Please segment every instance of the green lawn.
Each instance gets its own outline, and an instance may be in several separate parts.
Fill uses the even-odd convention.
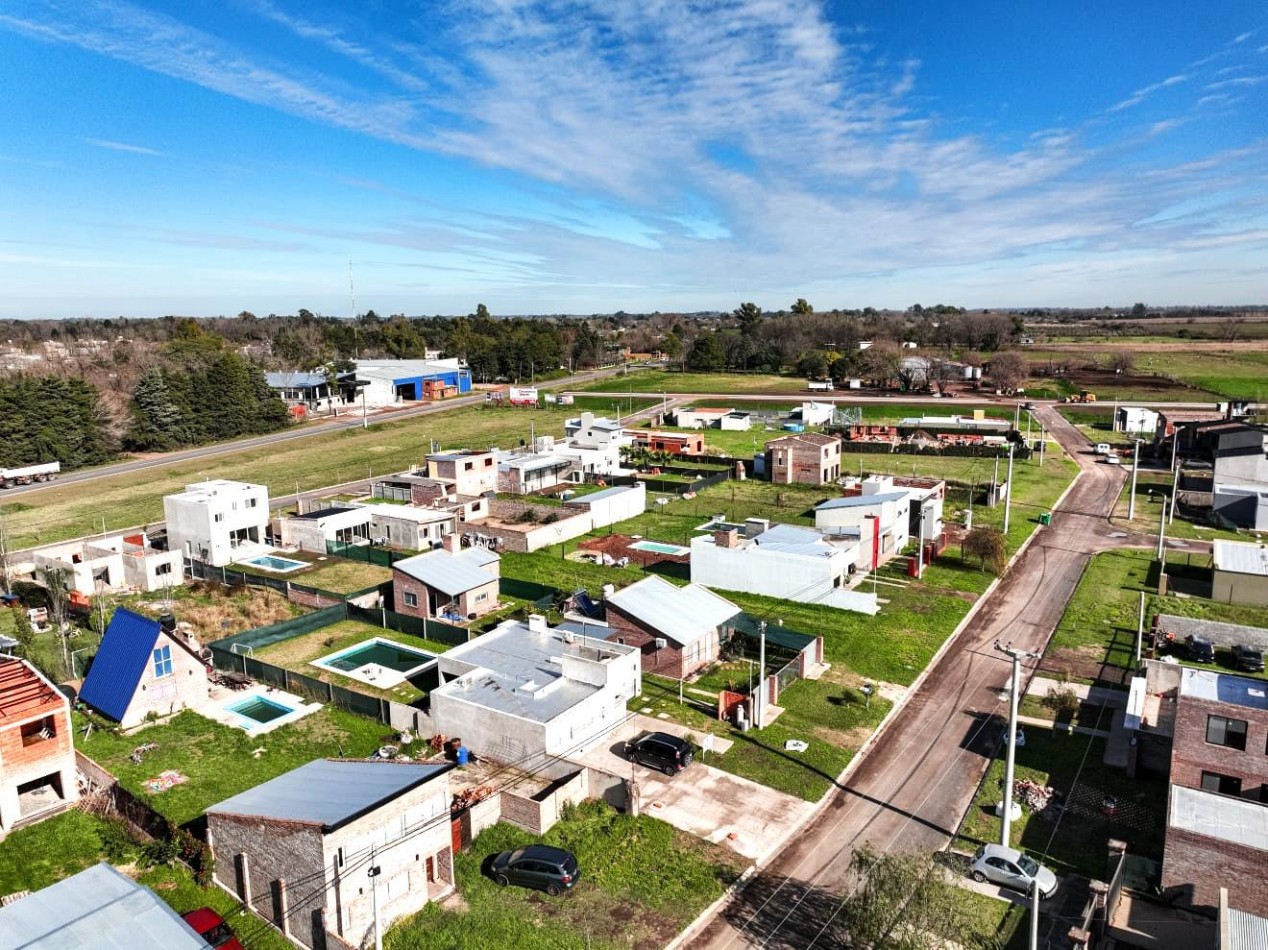
[[[77,484],[53,484],[6,506],[7,536],[13,549],[101,532],[117,529],[160,521],[163,517],[162,498],[204,478],[229,478],[267,485],[273,497],[311,490],[370,476],[400,471],[422,462],[434,439],[445,449],[486,448],[491,445],[514,445],[527,438],[531,422],[539,435],[562,435],[564,420],[577,414],[575,407],[553,407],[534,410],[469,406],[404,420],[372,424],[368,429],[346,429],[270,446],[227,452],[220,455],[147,469],[143,474],[118,475],[93,481],[89,489]]]
[[[806,394],[807,399],[811,397],[805,378],[798,376],[785,376],[761,374],[707,373],[680,372],[665,370],[648,370],[629,375],[616,375],[584,387],[587,392],[636,393],[719,393],[752,394],[773,393]]]
[[[664,946],[737,878],[744,866],[743,860],[723,846],[706,843],[651,817],[619,814],[603,803],[589,800],[576,808],[541,838],[502,823],[484,831],[469,850],[455,856],[456,884],[467,906],[463,911],[445,910],[434,904],[392,926],[384,937],[386,950],[518,950],[525,947],[581,950]],[[564,847],[576,854],[582,878],[571,892],[556,899],[519,887],[500,888],[480,870],[489,855],[539,842]]]
[[[1149,775],[1128,779],[1123,771],[1102,765],[1105,740],[1079,735],[1056,734],[1039,728],[1026,729],[1026,746],[1017,750],[1016,779],[1030,779],[1052,787],[1062,794],[1066,807],[1059,824],[1045,813],[1038,815],[1024,809],[1021,819],[1012,823],[1010,842],[1061,874],[1075,872],[1098,880],[1104,877],[1106,862],[1106,842],[1111,838],[1126,840],[1133,855],[1161,859],[1166,810],[1166,781]],[[994,804],[1002,799],[1004,767],[1003,749],[988,771],[982,785],[961,826],[959,846],[973,851],[980,843],[999,841],[1000,821],[994,814]],[[1117,800],[1117,810],[1110,814],[1102,807],[1107,795]]]
[[[1157,575],[1151,552],[1122,550],[1098,554],[1091,560],[1060,621],[1040,667],[1050,673],[1065,673],[1081,681],[1125,687],[1134,663],[1134,651],[1140,591],[1146,592],[1146,630],[1153,614],[1162,613],[1268,628],[1268,608],[1221,604],[1199,596],[1157,596]],[[1196,566],[1206,560],[1197,556],[1172,555],[1168,555],[1178,574],[1186,558]],[[1217,651],[1217,667],[1229,668],[1223,651]]]
[[[307,634],[278,642],[253,652],[255,659],[358,692],[410,705],[425,694],[425,684],[435,686],[435,672],[419,678],[417,684],[407,681],[390,689],[380,689],[313,665],[312,661],[376,637],[383,637],[404,645],[416,647],[439,655],[452,647],[448,644],[425,639],[354,620],[332,624]]]
[[[1107,345],[1079,344],[1055,347],[1027,348],[1024,353],[1033,363],[1046,364],[1050,361],[1077,369],[1094,362],[1098,353],[1108,353],[1115,349],[1128,348],[1136,359],[1132,373],[1136,377],[1160,377],[1160,383],[1169,380],[1192,389],[1191,398],[1200,398],[1204,394],[1237,398],[1260,399],[1264,394],[1264,380],[1268,370],[1268,349],[1236,349],[1216,344],[1194,344],[1181,348],[1161,348],[1119,341]],[[1144,383],[1102,386],[1096,393],[1101,403],[1144,398],[1184,399],[1186,394],[1171,388],[1170,392]],[[1033,396],[1039,386],[1064,380],[1033,379],[1026,388]]]
[[[392,569],[362,561],[300,551],[285,554],[285,558],[307,562],[311,566],[282,574],[249,564],[236,563],[228,565],[227,569],[264,577],[288,581],[338,594],[353,594],[392,580]]]
[[[221,915],[234,931],[247,950],[293,950],[294,945],[260,918],[246,911],[240,901],[217,886],[202,887],[197,884],[188,870],[179,864],[157,867],[142,871],[136,878],[139,882],[151,888],[173,909],[182,914],[203,907],[210,907]]]
[[[1152,470],[1139,470],[1137,474],[1135,518],[1127,519],[1130,510],[1131,482],[1129,474],[1115,507],[1113,518],[1116,527],[1156,536],[1159,529],[1163,499],[1170,499],[1173,477],[1171,473]],[[1166,525],[1165,534],[1167,538],[1210,540],[1218,538],[1249,540],[1250,533],[1212,527],[1185,519],[1180,513]]]
[[[164,816],[180,825],[191,820],[211,805],[320,757],[367,757],[394,734],[389,726],[328,706],[296,722],[252,739],[242,730],[222,725],[187,710],[168,721],[122,737],[97,727],[84,739],[85,720],[76,716],[76,748],[114,774],[125,788],[147,801]],[[143,781],[171,768],[186,775],[190,780],[153,796],[143,788]],[[131,762],[128,755],[143,743],[156,743],[159,748],[145,755],[141,765]]]
[[[126,858],[137,850],[127,839],[116,834],[106,821],[77,809],[73,809],[12,833],[0,841],[0,896],[24,889],[38,890],[81,871],[105,858],[108,841],[121,843],[117,858]]]

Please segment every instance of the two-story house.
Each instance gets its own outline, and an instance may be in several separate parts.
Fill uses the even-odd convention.
[[[0,655],[0,831],[7,832],[21,825],[55,812],[78,799],[78,793],[69,700],[35,668],[23,660]]]
[[[497,489],[497,454],[493,451],[479,451],[466,450],[444,453],[438,453],[427,456],[427,477],[452,484],[455,494],[462,496],[477,496]]]
[[[169,549],[214,566],[222,566],[233,562],[242,551],[257,553],[266,538],[269,520],[269,496],[265,486],[224,479],[215,479],[188,485],[183,493],[164,497],[164,507]]]
[[[789,484],[824,485],[835,482],[840,476],[841,438],[815,433],[799,433],[772,440],[766,443],[766,470],[772,483]]]

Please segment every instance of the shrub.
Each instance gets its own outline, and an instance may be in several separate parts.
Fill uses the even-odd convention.
[[[144,845],[141,855],[141,864],[145,867],[152,867],[167,866],[173,863],[178,855],[178,848],[175,842],[162,838],[158,838]]]
[[[1059,686],[1049,691],[1040,701],[1043,706],[1054,711],[1058,719],[1071,720],[1080,706],[1080,699],[1071,686]]]
[[[111,863],[118,864],[124,864],[131,860],[138,852],[138,843],[129,828],[121,821],[108,819],[103,821],[99,830],[102,852]]]

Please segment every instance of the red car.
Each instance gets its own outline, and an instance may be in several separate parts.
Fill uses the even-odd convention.
[[[207,906],[182,914],[183,919],[215,950],[244,950],[243,946],[220,914]]]

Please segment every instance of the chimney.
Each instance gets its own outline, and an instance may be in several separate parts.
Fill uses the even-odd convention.
[[[715,545],[721,548],[734,548],[738,546],[738,532],[734,529],[718,530],[713,533]]]
[[[456,532],[444,536],[442,540],[442,545],[443,549],[451,554],[457,554],[461,549],[461,536]]]
[[[548,633],[548,627],[546,617],[539,614],[530,614],[528,617],[528,628],[531,633],[544,634]]]

